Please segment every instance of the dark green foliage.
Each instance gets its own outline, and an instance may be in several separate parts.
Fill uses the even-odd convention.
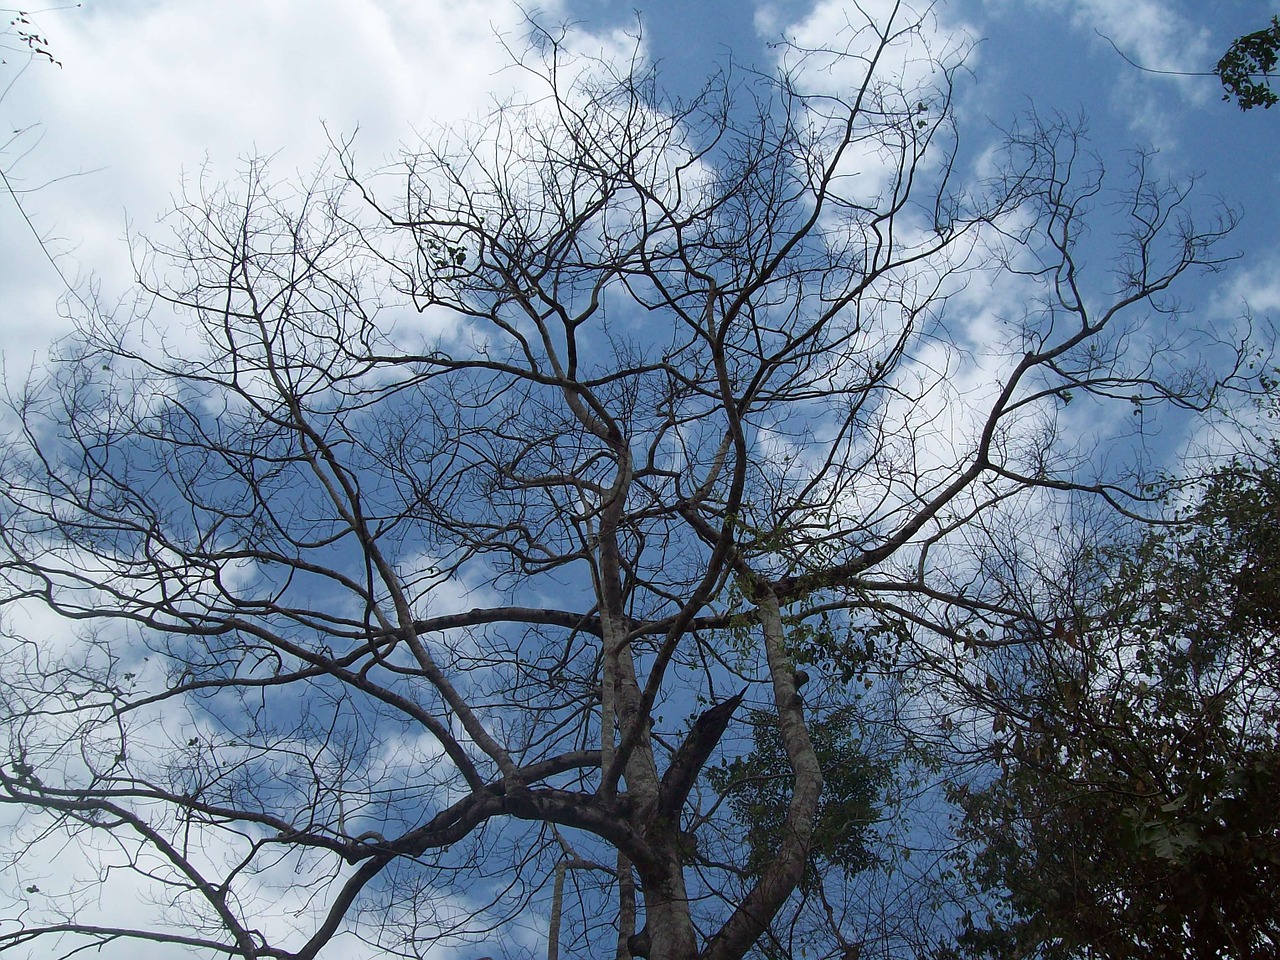
[[[877,612],[864,620],[839,629],[826,614],[811,621],[794,624],[788,638],[789,650],[798,663],[815,667],[824,675],[845,685],[858,681],[865,681],[869,672],[891,670],[900,656],[903,646],[911,641],[910,630],[900,618]]]
[[[880,799],[890,774],[889,766],[871,758],[861,744],[856,706],[843,706],[814,721],[811,728],[814,747],[823,772],[824,784],[804,886],[808,890],[818,881],[822,867],[835,867],[849,875],[871,866],[875,858],[868,846],[868,832],[879,816]],[[736,817],[747,829],[749,851],[747,869],[757,875],[771,862],[780,842],[785,825],[793,778],[773,712],[751,711],[754,745],[752,751],[707,771],[713,787],[725,794]]]
[[[1230,100],[1234,97],[1243,111],[1258,106],[1268,109],[1280,99],[1270,86],[1270,80],[1276,68],[1280,51],[1280,17],[1273,16],[1269,27],[1243,36],[1235,40],[1215,68],[1225,90],[1222,100]]]
[[[958,939],[966,955],[985,957],[1211,958],[1280,956],[1280,557],[1280,457],[1265,467],[1237,464],[1214,474],[1174,532],[1103,552],[1093,559],[1103,586],[1028,649],[995,725],[997,774],[981,789],[957,789],[953,797],[965,810],[963,833],[974,851],[965,865],[971,880],[994,906],[984,917],[966,916]]]
[[[983,918],[966,917],[960,941],[969,956],[1004,958],[1035,956],[1050,958],[1276,957],[1277,950],[1280,868],[1275,832],[1280,812],[1280,775],[1274,750],[1238,756],[1229,773],[1216,764],[1182,770],[1175,783],[1187,791],[1169,802],[1146,782],[1114,767],[1108,780],[1092,783],[1026,764],[999,778],[989,789],[964,798],[970,837],[986,843],[971,868],[986,890],[1007,889],[1001,909]]]

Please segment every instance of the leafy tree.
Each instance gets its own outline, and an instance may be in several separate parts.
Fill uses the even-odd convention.
[[[1176,529],[1102,552],[1088,562],[1097,571],[1096,596],[1078,598],[1075,608],[1021,665],[1022,680],[997,723],[1001,738],[999,774],[981,789],[958,791],[968,838],[976,844],[969,874],[1002,908],[976,919],[970,914],[961,941],[972,955],[1119,958],[1280,956],[1280,688],[1280,579],[1280,448],[1265,465],[1238,463],[1214,473]]]
[[[849,651],[890,621],[904,625],[883,655],[898,677],[917,677],[922,712],[940,649],[1007,625],[1011,643],[1028,633],[1003,583],[979,574],[1003,516],[1073,494],[1140,511],[1152,496],[1064,442],[1065,397],[1138,426],[1160,406],[1207,407],[1218,386],[1189,325],[1169,325],[1166,291],[1190,270],[1217,268],[1224,218],[1197,227],[1186,188],[1156,180],[1142,161],[1113,189],[1072,128],[1025,121],[968,177],[950,107],[957,58],[927,58],[922,21],[858,23],[829,50],[786,50],[788,73],[739,85],[719,76],[688,102],[664,98],[651,68],[573,56],[545,30],[515,65],[531,88],[476,126],[442,133],[378,175],[362,176],[347,144],[335,147],[336,174],[281,186],[256,162],[236,185],[201,185],[174,213],[168,238],[138,243],[139,289],[132,311],[89,310],[45,378],[10,388],[14,428],[0,452],[0,574],[8,620],[0,703],[0,800],[18,820],[3,873],[13,908],[0,949],[72,953],[149,941],[202,956],[312,960],[348,937],[400,957],[497,937],[506,956],[543,952],[523,934],[552,897],[554,955],[737,960],[783,925],[807,923],[805,883],[814,855],[857,867],[865,857],[831,815],[865,810],[876,771],[826,767],[858,753],[816,704],[839,703]],[[1131,214],[1112,257],[1115,274],[1088,285],[1076,242],[1100,196]],[[736,765],[767,773],[768,856],[734,812],[742,782],[704,774]],[[962,308],[968,284],[1017,293],[1024,307],[972,342]],[[156,919],[95,911],[105,887],[160,906]],[[69,879],[44,877],[50,843],[72,843],[88,871]],[[816,909],[834,944],[857,905]],[[805,639],[825,616],[834,627],[816,649]]]
[[[809,867],[800,884],[811,888],[825,870],[835,869],[853,874],[869,867],[874,858],[867,832],[879,817],[881,800],[890,767],[868,755],[859,739],[857,705],[847,705],[814,719],[812,739],[824,780],[824,790],[815,819],[809,854]],[[726,796],[738,820],[748,826],[746,869],[755,874],[763,873],[782,844],[786,827],[788,802],[794,777],[773,715],[758,710],[751,714],[753,749],[707,772],[711,783]]]
[[[1260,106],[1267,110],[1280,99],[1271,88],[1271,77],[1275,71],[1280,53],[1280,16],[1273,16],[1269,27],[1238,37],[1219,61],[1215,70],[1224,87],[1223,100],[1235,99],[1242,111]]]

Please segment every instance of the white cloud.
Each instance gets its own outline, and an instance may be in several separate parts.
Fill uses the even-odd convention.
[[[800,21],[779,27],[776,12],[764,8],[757,16],[757,30],[766,37],[781,33],[787,42],[776,48],[776,64],[794,79],[799,94],[816,98],[808,103],[809,123],[826,138],[842,139],[845,113],[824,98],[836,98],[847,104],[863,99],[854,139],[845,149],[838,173],[847,180],[847,192],[860,197],[877,197],[891,185],[896,168],[899,138],[911,142],[916,134],[917,108],[925,129],[946,95],[947,71],[973,58],[972,31],[966,24],[944,18],[936,8],[878,0],[854,6],[838,0],[822,0]]]
[[[1280,315],[1280,254],[1274,254],[1259,258],[1249,270],[1238,273],[1219,299],[1216,308],[1224,316],[1235,317],[1246,311],[1255,317],[1273,316]]]
[[[364,162],[375,164],[433,126],[480,114],[526,79],[497,38],[506,37],[518,49],[526,26],[523,12],[510,0],[411,2],[281,0],[268,4],[229,0],[223,3],[99,4],[42,16],[41,26],[55,44],[62,69],[34,63],[0,105],[0,117],[8,130],[39,125],[0,159],[19,189],[86,170],[24,196],[24,205],[60,260],[63,271],[73,280],[87,272],[102,274],[117,291],[132,274],[125,245],[126,215],[143,232],[168,208],[184,174],[189,181],[207,166],[214,181],[230,177],[246,156],[273,155],[276,174],[311,169],[328,146],[326,128],[337,137],[359,130],[355,148]],[[61,284],[9,199],[0,197],[0,259],[9,266],[0,285],[0,339],[12,367],[21,367],[67,324],[53,314]],[[559,10],[555,1],[543,5],[553,19]]]
[[[209,913],[207,905],[199,911],[199,897],[181,896],[172,888],[166,891],[152,878],[172,876],[170,866],[118,831],[111,839],[82,833],[71,843],[49,823],[28,822],[24,827],[0,820],[0,831],[15,841],[26,841],[29,845],[20,864],[5,873],[0,899],[7,920],[0,921],[0,934],[15,931],[17,911],[22,910],[25,923],[53,922],[74,911],[79,922],[117,928],[154,929],[181,936],[195,935],[196,915]],[[299,872],[318,880],[316,867],[294,854],[264,868],[242,873],[232,888],[232,907],[249,926],[264,932],[273,943],[299,948],[310,934],[307,924],[338,889],[337,881],[355,868],[343,867],[329,879],[309,884],[299,883]],[[221,879],[228,867],[245,854],[248,841],[225,832],[192,828],[185,831],[185,853],[203,868],[204,876]],[[104,960],[171,960],[175,958],[212,958],[224,954],[136,939],[120,939],[90,952]],[[384,953],[348,934],[339,934],[323,954],[336,960],[372,960]],[[29,956],[59,956],[52,939],[38,941]],[[62,952],[86,941],[68,936],[59,941]]]
[[[1212,62],[1208,29],[1191,24],[1167,2],[1160,0],[1130,0],[1121,4],[1110,0],[1078,0],[1068,5],[1073,23],[1079,28],[1096,31],[1115,43],[1121,51],[1149,70],[1177,72],[1203,70],[1205,64]],[[1186,97],[1199,102],[1206,99],[1204,83],[1189,77],[1170,77]]]
[[[854,6],[840,0],[820,0],[804,18],[779,30],[798,50],[825,50],[840,54],[840,58],[815,58],[802,77],[805,87],[816,92],[846,93],[860,84],[870,58],[876,58],[875,76],[881,81],[909,88],[928,86],[938,73],[938,65],[951,65],[970,53],[972,31],[966,24],[946,18],[943,11],[928,3],[915,5],[887,0],[872,0]],[[770,16],[757,19],[758,29],[773,31],[777,25]],[[796,50],[778,48],[783,57],[795,56]]]
[[[1188,105],[1203,105],[1216,96],[1218,87],[1202,74],[1212,67],[1221,51],[1215,50],[1212,31],[1205,25],[1191,21],[1168,0],[1129,0],[1123,3],[1112,0],[1018,0],[1003,7],[1017,16],[1017,7],[1024,5],[1061,13],[1095,51],[1105,51],[1105,59],[1080,70],[1093,72],[1110,63],[1107,77],[1097,89],[1106,91],[1112,111],[1126,118],[1130,129],[1147,141],[1171,148],[1182,125],[1172,112]],[[1075,84],[1081,91],[1089,91],[1101,78],[1081,75]]]
[[[234,729],[212,718],[210,698],[179,695],[117,717],[91,706],[97,696],[58,686],[63,681],[52,670],[58,653],[33,642],[20,647],[6,642],[0,649],[0,660],[6,665],[5,722],[0,728],[0,758],[28,760],[41,781],[52,788],[73,790],[87,781],[93,763],[101,776],[140,776],[139,788],[150,782],[176,790],[189,769],[218,767],[219,776],[206,781],[213,803],[225,783],[256,767],[266,793],[295,790],[301,821],[312,803],[356,833],[363,823],[390,833],[414,824],[380,819],[391,810],[414,820],[444,803],[453,768],[435,742],[424,735],[375,735],[367,754],[338,738],[281,737],[255,747],[238,737]],[[0,819],[0,935],[73,916],[79,923],[108,927],[161,930],[183,935],[220,927],[206,902],[156,849],[126,827],[102,831],[58,823],[50,813],[2,805]],[[174,804],[129,794],[124,779],[116,803],[133,811],[160,835],[168,838],[204,879],[230,885],[230,909],[249,926],[263,931],[274,945],[298,949],[315,931],[317,922],[355,868],[329,853],[254,844],[268,838],[270,832],[246,822],[182,821]],[[94,952],[108,960],[151,960],[208,955],[191,948],[120,939]],[[436,890],[430,899],[438,925],[471,915],[465,891]],[[140,643],[121,634],[111,646],[117,683],[130,684],[126,667],[146,653]],[[369,960],[383,953],[348,934],[340,934],[324,954],[339,960]],[[7,607],[13,633],[30,636],[39,624],[57,629],[57,619]],[[95,657],[82,647],[87,669],[77,668],[74,656],[63,664],[71,677],[104,671],[108,657],[103,647]],[[153,660],[138,667],[137,691],[168,686]],[[51,956],[52,939],[38,940],[30,956]],[[110,764],[112,752],[128,749],[128,770]],[[245,705],[231,697],[219,709],[235,717]],[[27,669],[47,673],[37,686],[21,681]],[[431,923],[420,917],[417,935],[430,939]],[[62,949],[84,941],[66,936]],[[286,799],[278,815],[290,817]]]

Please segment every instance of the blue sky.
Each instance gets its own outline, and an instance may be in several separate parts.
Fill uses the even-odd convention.
[[[481,119],[522,82],[509,60],[525,29],[523,12],[506,0],[248,0],[139,2],[88,0],[83,7],[42,12],[35,18],[62,66],[26,61],[21,48],[5,50],[0,119],[14,134],[0,160],[22,203],[0,194],[0,346],[11,383],[69,328],[66,280],[109,303],[130,298],[132,270],[126,234],[151,231],[179,192],[233,177],[248,156],[272,155],[277,179],[308,175],[329,140],[356,132],[357,156],[372,169],[440,126]],[[935,6],[932,39],[937,47],[969,50],[957,83],[957,110],[967,162],[977,165],[986,148],[1027,110],[1085,120],[1098,160],[1121,179],[1134,149],[1152,149],[1159,172],[1177,179],[1198,174],[1201,209],[1220,201],[1241,214],[1240,228],[1227,243],[1242,259],[1225,273],[1191,278],[1179,294],[1188,313],[1226,329],[1247,306],[1260,318],[1280,316],[1280,259],[1273,228],[1280,192],[1280,111],[1243,113],[1223,102],[1215,79],[1145,72],[1127,63],[1118,50],[1153,70],[1207,72],[1234,36],[1261,27],[1274,10],[1265,3],[1182,0],[1085,0],[1070,4],[1027,0],[956,1]],[[539,15],[543,23],[567,22],[572,46],[610,58],[633,51],[639,11],[642,56],[656,61],[672,96],[687,95],[731,59],[739,70],[772,70],[783,37],[811,45],[837,36],[847,8],[836,2],[618,2],[614,0],[551,0]],[[1110,254],[1105,206],[1083,256],[1104,277]],[[107,892],[105,908],[137,908],[123,884]],[[1163,436],[1170,455],[1188,442],[1175,428]],[[476,603],[464,591],[439,603]],[[867,9],[890,9],[889,0],[865,0]],[[345,959],[343,945],[327,956]]]
[[[24,193],[24,205],[69,278],[99,274],[106,291],[120,291],[128,276],[122,240],[127,224],[144,231],[163,211],[182,177],[192,178],[207,163],[214,178],[230,174],[239,158],[255,153],[277,156],[276,170],[307,169],[325,147],[325,129],[347,133],[359,126],[359,155],[371,164],[435,124],[480,113],[512,81],[494,36],[519,37],[521,13],[505,0],[396,2],[154,3],[90,0],[81,7],[43,12],[36,18],[63,67],[25,63],[20,49],[5,52],[4,84],[14,81],[0,105],[6,128],[28,131],[7,146],[4,159],[11,181]],[[1267,23],[1269,4],[1242,0],[1206,4],[1189,0],[1053,3],[1042,0],[954,0],[936,6],[940,32],[953,36],[964,30],[976,42],[958,86],[964,135],[977,142],[1027,109],[1085,117],[1098,154],[1114,169],[1133,146],[1154,147],[1170,175],[1202,174],[1202,195],[1219,197],[1245,214],[1235,242],[1246,259],[1206,294],[1250,301],[1263,310],[1279,299],[1270,222],[1280,184],[1280,115],[1259,110],[1246,114],[1221,101],[1215,78],[1146,74],[1127,64],[1105,38],[1134,60],[1157,70],[1207,71],[1234,36]],[[664,82],[675,92],[689,91],[726,59],[768,71],[775,55],[769,44],[800,29],[839,25],[840,3],[769,2],[560,0],[542,5],[544,22],[567,22],[584,42],[610,45],[642,22],[645,53],[660,62]],[[63,327],[49,310],[61,286],[7,197],[0,200],[0,252],[7,267],[0,279],[0,339],[11,364],[40,352],[42,339]]]
[[[82,7],[54,8],[35,17],[63,66],[25,62],[21,49],[6,50],[0,113],[8,130],[24,130],[4,149],[5,168],[30,216],[69,279],[99,277],[104,295],[122,295],[128,286],[127,230],[146,230],[163,213],[181,183],[207,169],[211,181],[232,175],[240,157],[274,155],[276,173],[309,169],[326,146],[325,134],[358,131],[358,154],[370,166],[441,122],[482,115],[513,81],[496,36],[520,37],[521,11],[506,0],[227,3],[89,0]],[[936,5],[939,35],[976,41],[958,85],[962,135],[977,145],[1029,109],[1085,118],[1095,150],[1110,169],[1119,170],[1133,147],[1153,147],[1169,176],[1201,175],[1200,196],[1217,197],[1245,214],[1233,243],[1244,256],[1237,268],[1195,291],[1195,297],[1272,311],[1280,302],[1272,219],[1280,189],[1280,114],[1222,104],[1216,79],[1144,73],[1125,62],[1113,46],[1153,70],[1208,71],[1233,37],[1264,25],[1272,11],[1266,2],[1170,0],[1051,2],[1044,0],[957,0]],[[687,93],[730,57],[745,68],[772,69],[778,38],[837,27],[843,15],[840,3],[768,2],[557,0],[543,4],[543,22],[566,22],[584,45],[615,48],[642,23],[644,54],[658,61],[668,90]],[[68,329],[55,306],[63,287],[8,196],[0,201],[0,340],[11,372],[42,353],[48,338]]]

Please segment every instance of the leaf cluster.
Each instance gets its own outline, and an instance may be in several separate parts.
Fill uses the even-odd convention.
[[[910,641],[910,631],[903,619],[878,613],[868,619],[839,626],[825,613],[812,622],[799,622],[793,625],[788,640],[789,651],[797,663],[818,667],[824,675],[838,680],[842,686],[858,681],[869,686],[868,674],[875,670],[889,671],[900,658],[903,647]]]
[[[1280,51],[1280,16],[1273,16],[1269,27],[1237,38],[1216,65],[1215,70],[1224,87],[1223,101],[1235,98],[1241,110],[1246,110],[1259,106],[1268,109],[1280,99],[1270,86],[1270,79],[1276,68]]]

